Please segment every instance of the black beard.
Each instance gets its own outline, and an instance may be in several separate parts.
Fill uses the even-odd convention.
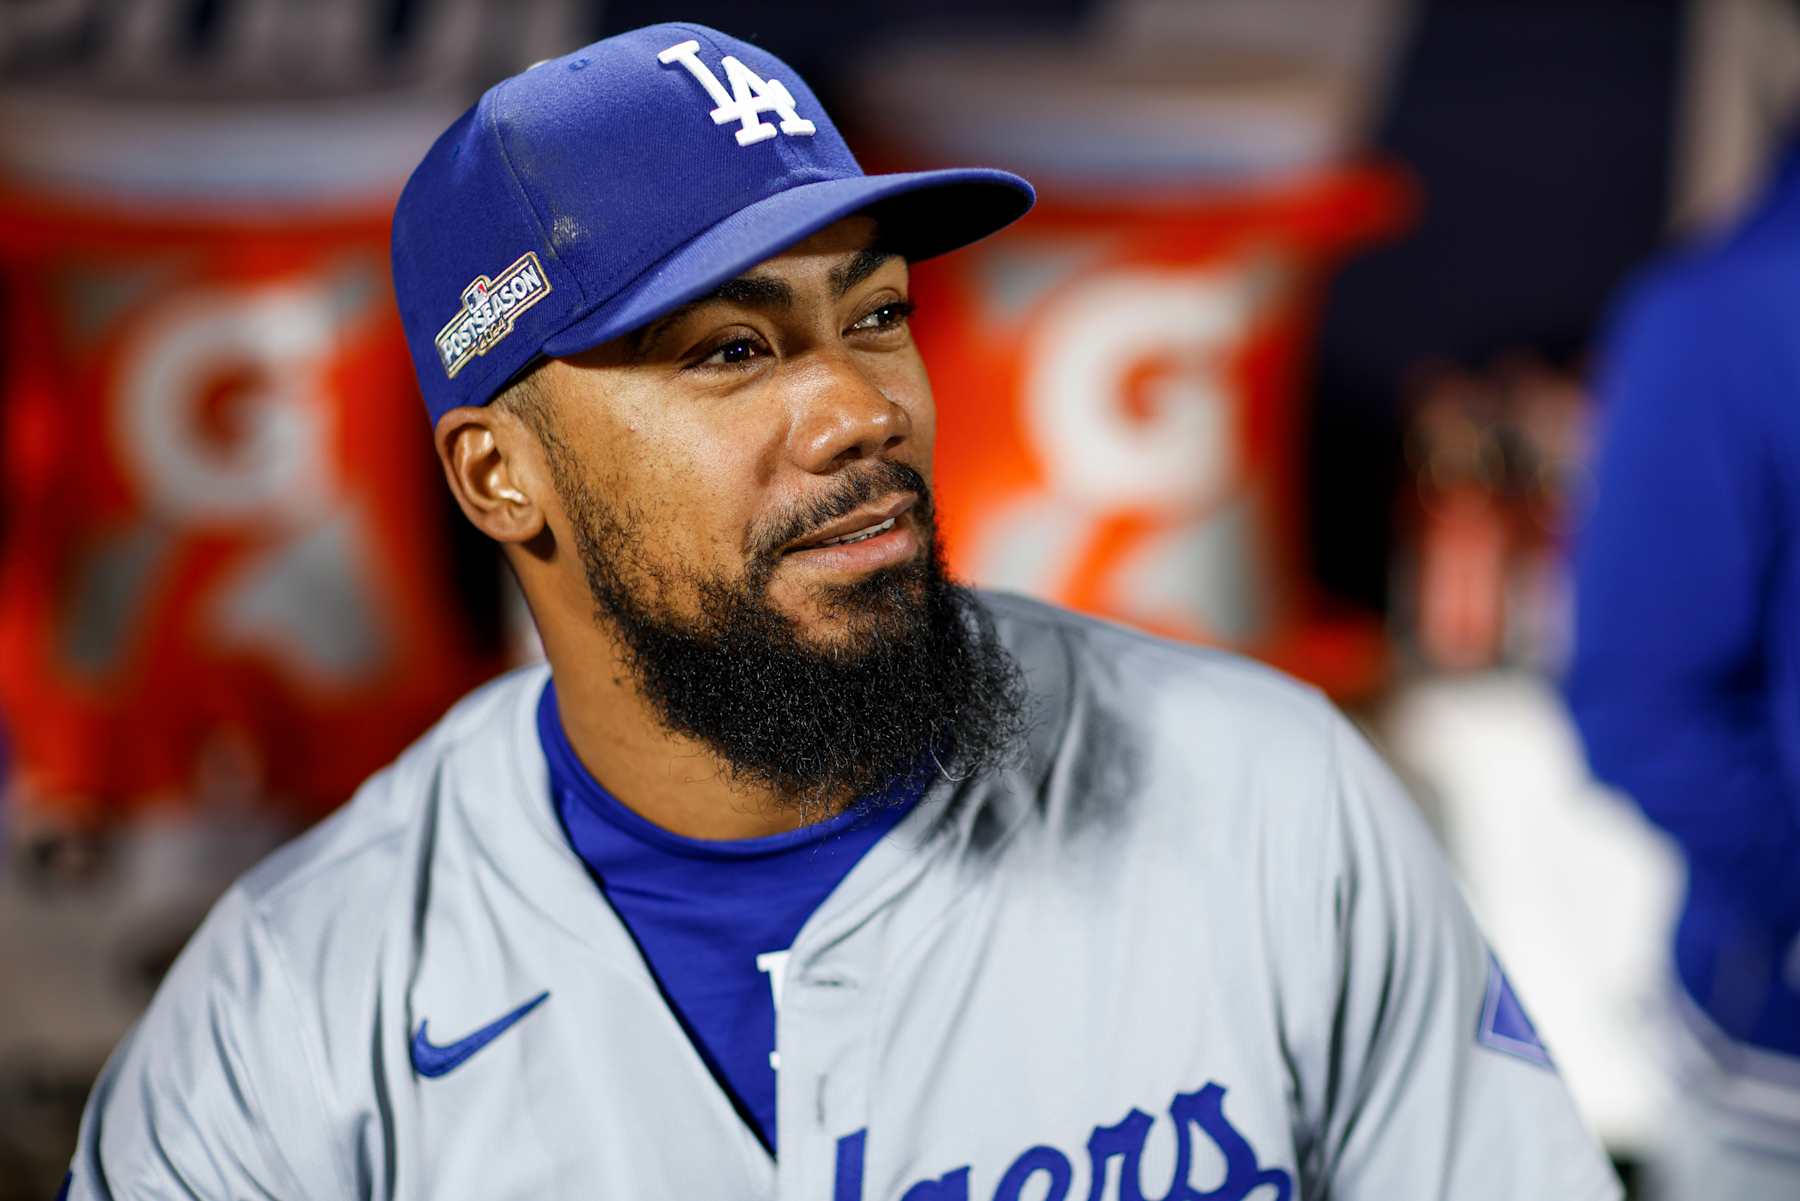
[[[770,525],[740,580],[669,571],[648,561],[635,521],[602,502],[561,447],[548,455],[574,535],[599,623],[616,633],[637,687],[667,729],[710,747],[734,782],[766,791],[810,823],[856,804],[875,804],[916,791],[935,771],[966,779],[1006,763],[1022,744],[1027,705],[1022,673],[970,591],[950,579],[943,562],[927,484],[911,467],[883,460],[847,476],[838,491]],[[912,491],[920,498],[909,514],[924,549],[916,559],[813,594],[818,607],[836,617],[842,630],[825,646],[808,640],[795,620],[769,603],[767,585],[780,560],[780,547],[876,498],[898,491]],[[697,617],[674,612],[666,601],[684,585],[699,601]]]

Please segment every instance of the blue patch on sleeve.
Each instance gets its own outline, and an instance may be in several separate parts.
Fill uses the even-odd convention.
[[[1487,984],[1477,1031],[1477,1042],[1492,1049],[1553,1070],[1554,1064],[1497,959],[1490,952]]]
[[[73,1176],[72,1171],[66,1173],[61,1186],[56,1195],[56,1201],[66,1201],[72,1185]]]

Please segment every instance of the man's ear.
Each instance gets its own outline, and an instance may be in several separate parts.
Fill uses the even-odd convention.
[[[524,543],[536,537],[546,527],[546,514],[538,499],[548,491],[548,482],[534,437],[515,417],[492,405],[454,408],[440,417],[435,428],[435,445],[449,486],[464,514],[482,532],[501,543]]]

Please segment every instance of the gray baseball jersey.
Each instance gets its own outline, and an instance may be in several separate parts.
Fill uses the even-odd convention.
[[[1322,698],[1254,664],[1113,628],[1017,598],[986,597],[1003,638],[1025,668],[1039,708],[1028,751],[1012,769],[976,781],[943,781],[857,865],[802,929],[779,977],[779,1156],[772,1160],[734,1109],[664,1002],[638,951],[558,828],[533,717],[545,669],[514,672],[469,697],[334,816],[247,875],[218,904],[93,1089],[73,1166],[73,1198],[683,1198],[902,1201],[1557,1199],[1617,1198],[1617,1183],[1496,967],[1428,832],[1377,757]]]

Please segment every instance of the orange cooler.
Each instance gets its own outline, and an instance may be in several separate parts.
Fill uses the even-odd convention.
[[[952,567],[980,585],[1014,589],[1176,638],[1225,645],[1265,658],[1344,695],[1368,690],[1383,670],[1383,638],[1375,621],[1328,614],[1306,574],[1301,505],[1302,406],[1320,291],[1343,254],[1397,229],[1411,208],[1408,188],[1392,170],[1352,163],[1324,112],[1335,98],[1300,72],[1258,63],[1205,74],[1185,63],[1127,78],[1047,54],[977,55],[963,49],[933,63],[901,56],[893,76],[933,80],[932,88],[906,90],[880,74],[868,88],[870,124],[904,134],[871,157],[897,164],[985,163],[1017,168],[1040,187],[1039,206],[1016,226],[974,248],[917,268],[915,333],[932,368],[938,411],[937,489]]]
[[[0,708],[14,757],[13,795],[30,816],[79,825],[102,824],[146,805],[180,804],[221,783],[295,818],[311,817],[340,802],[463,691],[500,666],[472,637],[454,588],[442,490],[391,296],[386,247],[388,214],[403,171],[447,117],[437,110],[344,122],[316,113],[109,109],[15,98],[0,118],[0,265],[7,319],[0,329],[6,534],[0,542]]]

